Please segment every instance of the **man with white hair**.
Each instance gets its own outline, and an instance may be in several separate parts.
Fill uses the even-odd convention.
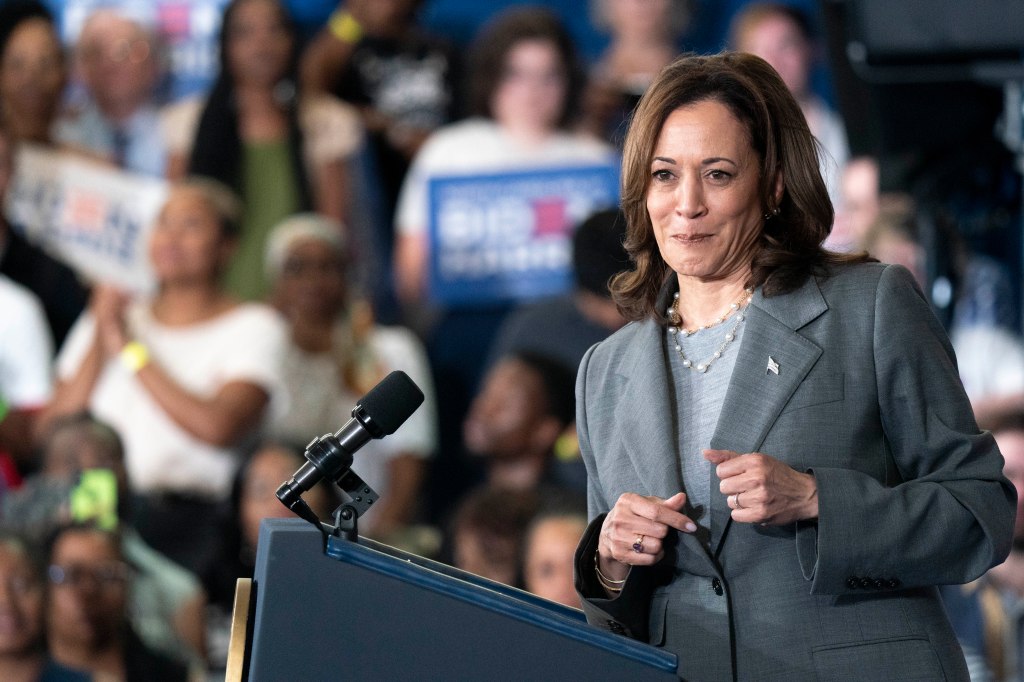
[[[87,93],[87,99],[58,122],[56,137],[63,144],[106,159],[126,170],[156,176],[164,176],[167,152],[159,135],[158,107],[154,103],[154,95],[161,74],[158,42],[155,35],[138,19],[118,9],[102,8],[91,13],[82,26],[74,52],[75,71]]]

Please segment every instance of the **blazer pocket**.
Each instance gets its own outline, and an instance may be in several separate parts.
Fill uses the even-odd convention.
[[[840,373],[821,373],[807,378],[799,386],[784,408],[783,413],[790,412],[815,406],[844,400],[844,375]]]
[[[941,664],[928,639],[924,637],[904,637],[899,638],[817,647],[811,651],[818,680],[844,680],[879,681],[886,680],[915,681],[932,681],[945,679]]]
[[[668,592],[663,590],[653,593],[649,615],[649,644],[656,646],[663,646],[665,639],[665,628],[668,599]]]

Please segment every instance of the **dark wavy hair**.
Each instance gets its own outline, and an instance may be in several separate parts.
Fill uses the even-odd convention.
[[[219,73],[210,93],[200,118],[188,165],[188,174],[209,177],[220,181],[239,194],[243,194],[241,169],[242,148],[234,81],[229,64],[228,53],[229,34],[239,7],[250,0],[232,0],[224,10],[219,37]],[[291,92],[280,101],[287,117],[288,129],[289,157],[299,193],[300,210],[312,210],[313,206],[311,191],[303,158],[303,138],[298,124],[297,105],[298,97],[296,92],[299,34],[294,20],[279,0],[270,0],[279,11],[281,20],[292,39],[292,46],[282,90]]]
[[[566,93],[562,111],[557,122],[559,128],[568,128],[575,119],[578,112],[579,101],[584,81],[584,74],[576,54],[573,40],[559,18],[551,11],[540,7],[526,6],[504,11],[484,27],[474,40],[469,57],[468,110],[471,115],[493,118],[491,107],[494,94],[501,83],[508,55],[519,43],[530,41],[545,41],[554,45],[560,57],[566,80]]]
[[[50,24],[56,32],[56,25],[53,15],[46,6],[35,0],[12,0],[8,2],[0,2],[0,57],[5,52],[11,36],[22,23],[32,19],[40,19]]]
[[[870,261],[866,254],[846,255],[829,252],[820,246],[831,230],[834,213],[818,164],[819,149],[799,106],[777,73],[763,59],[749,54],[728,52],[710,56],[685,55],[666,67],[651,84],[635,110],[625,144],[622,166],[622,206],[627,222],[626,249],[636,269],[622,272],[611,281],[612,296],[626,319],[639,320],[653,315],[662,324],[668,323],[663,310],[655,310],[658,295],[672,271],[660,254],[646,204],[655,145],[668,116],[678,108],[704,101],[716,101],[726,106],[749,132],[749,138],[760,162],[759,197],[766,216],[750,262],[752,272],[747,286],[761,286],[764,296],[778,295],[798,288],[809,276],[832,264]],[[777,206],[774,194],[780,172],[785,188]]]

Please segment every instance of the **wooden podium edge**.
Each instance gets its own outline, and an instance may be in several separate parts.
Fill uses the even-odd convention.
[[[251,639],[250,617],[252,601],[252,578],[239,578],[236,584],[225,677],[225,682],[241,682],[245,679],[248,660],[248,650]]]

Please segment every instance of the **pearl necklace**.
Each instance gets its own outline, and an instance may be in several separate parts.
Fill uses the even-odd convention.
[[[675,350],[681,358],[684,367],[704,374],[714,361],[721,357],[725,349],[735,338],[736,332],[745,318],[745,309],[752,299],[753,290],[748,288],[739,300],[731,304],[729,310],[722,316],[710,324],[699,327],[693,330],[688,330],[675,326],[669,327],[669,331],[673,336]],[[723,342],[708,360],[694,364],[683,352],[679,335],[687,337],[705,329],[711,328],[725,321],[735,313],[736,322],[729,331],[725,334]],[[673,306],[669,310],[670,319],[682,321],[678,311],[678,291],[674,296]]]

